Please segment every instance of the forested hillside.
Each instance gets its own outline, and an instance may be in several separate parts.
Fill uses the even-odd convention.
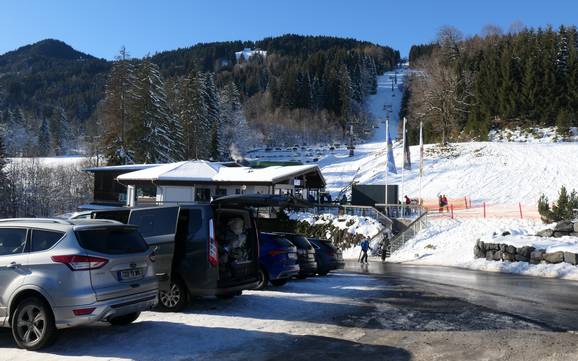
[[[206,93],[204,86],[216,88],[208,93],[219,94],[234,85],[234,95],[243,106],[241,113],[248,121],[253,134],[262,135],[262,140],[273,144],[278,143],[337,138],[342,135],[348,122],[362,122],[367,120],[362,108],[363,99],[375,89],[375,75],[393,67],[399,60],[399,53],[390,48],[356,40],[319,36],[286,35],[254,42],[237,41],[200,44],[187,48],[159,53],[146,59],[131,59],[127,51],[116,63],[96,58],[76,51],[58,40],[46,40],[26,46],[0,56],[0,131],[4,136],[7,154],[25,156],[65,154],[78,151],[85,152],[88,146],[94,151],[107,152],[102,143],[108,137],[103,131],[111,105],[105,97],[105,83],[110,90],[115,64],[121,61],[134,70],[127,80],[137,94],[131,94],[131,108],[122,110],[134,120],[146,111],[137,107],[137,102],[148,108],[144,95],[144,73],[149,72],[152,97],[160,92],[166,104],[161,112],[176,120],[183,102],[183,84],[188,80],[191,86],[203,86],[196,91]],[[245,48],[266,50],[266,56],[258,55],[237,59],[234,53]],[[211,124],[213,138],[210,154],[216,158],[215,124]],[[210,105],[205,102],[197,105],[199,115]],[[140,125],[153,133],[151,122]],[[174,153],[170,159],[180,159]],[[172,120],[162,120],[168,125]],[[196,154],[203,158],[207,154]]]
[[[407,110],[414,125],[421,119],[427,122],[429,136],[443,142],[454,139],[477,137],[485,140],[490,129],[515,126],[528,127],[558,126],[562,134],[568,132],[569,126],[578,126],[578,35],[575,27],[561,27],[557,29],[528,29],[502,34],[497,28],[482,35],[464,39],[460,32],[452,28],[442,28],[436,44],[414,47],[410,53],[411,65],[416,70],[411,77]]]

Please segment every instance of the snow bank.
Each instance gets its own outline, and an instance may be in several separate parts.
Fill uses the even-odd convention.
[[[479,239],[485,242],[496,243],[504,243],[517,247],[532,246],[538,249],[544,249],[548,252],[563,251],[578,252],[578,237],[545,238],[534,236],[537,231],[546,228],[541,222],[528,220],[496,219],[478,219],[456,220],[447,219],[431,222],[429,228],[419,233],[391,256],[387,261],[420,264],[449,266],[496,272],[518,273],[527,275],[578,280],[578,267],[566,263],[556,264],[544,264],[532,265],[526,262],[488,261],[484,259],[475,259],[473,252],[475,243]],[[505,231],[510,231],[511,235],[501,236]]]
[[[518,128],[509,129],[491,130],[489,133],[489,140],[496,142],[518,142],[541,143],[548,143],[564,141],[578,141],[578,128],[574,127],[570,129],[571,134],[570,137],[566,137],[559,134],[557,127],[533,128],[524,128],[516,127]]]
[[[379,221],[372,218],[349,215],[343,215],[337,216],[329,213],[325,214],[317,215],[307,212],[289,212],[289,218],[296,221],[300,221],[308,223],[312,225],[329,225],[342,230],[346,230],[349,234],[362,236],[365,238],[371,238],[383,231],[384,227]],[[343,250],[343,257],[347,259],[354,259],[358,257],[361,248],[357,245]],[[377,237],[371,241],[371,247],[376,249],[379,245],[382,239],[381,237]],[[329,231],[325,234],[327,239],[332,239],[332,235]]]

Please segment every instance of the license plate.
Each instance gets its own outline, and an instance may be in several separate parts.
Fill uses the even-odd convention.
[[[136,269],[124,270],[118,271],[118,277],[119,281],[123,281],[134,280],[138,279],[143,278],[144,274],[143,269],[138,268],[140,269]]]

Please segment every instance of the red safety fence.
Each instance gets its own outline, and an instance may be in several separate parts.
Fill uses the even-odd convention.
[[[473,201],[468,197],[462,198],[454,198],[448,199],[448,205],[440,208],[437,199],[431,200],[424,200],[423,205],[428,211],[431,216],[435,217],[462,218],[507,218],[530,219],[541,219],[537,209],[537,205],[531,205],[519,203],[513,204],[495,204],[482,201]]]

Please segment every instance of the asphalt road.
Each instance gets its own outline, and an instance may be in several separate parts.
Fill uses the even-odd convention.
[[[557,331],[578,331],[578,282],[565,280],[542,278],[512,274],[487,272],[445,267],[425,266],[385,263],[373,261],[366,265],[362,265],[354,261],[349,261],[345,268],[350,271],[376,275],[439,295],[443,297],[454,297],[499,312],[507,314],[542,325],[546,329]]]

